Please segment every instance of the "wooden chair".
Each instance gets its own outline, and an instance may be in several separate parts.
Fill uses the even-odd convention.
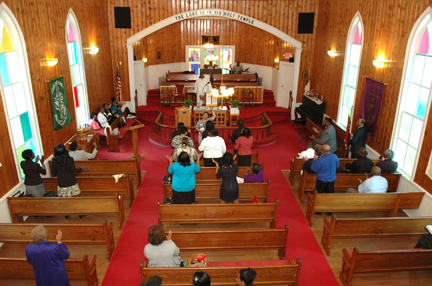
[[[162,104],[168,103],[171,109],[172,96],[173,96],[171,91],[167,89],[165,89],[161,92],[160,97],[160,104],[162,107]]]
[[[296,110],[294,111],[295,119],[295,120],[292,126],[293,128],[297,123],[297,127],[300,123],[301,124],[304,126],[306,123],[306,119],[304,119],[300,117],[299,116]]]
[[[176,93],[176,101],[179,102],[183,102],[185,99],[184,89],[184,85],[179,84],[175,84],[177,90]]]
[[[252,104],[252,108],[254,105],[254,93],[250,90],[244,90],[242,94],[242,98],[243,106],[243,108],[246,100],[247,102],[248,100],[249,104]]]

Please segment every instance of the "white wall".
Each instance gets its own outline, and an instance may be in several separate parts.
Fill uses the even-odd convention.
[[[7,197],[11,197],[14,194],[19,191],[21,192],[25,192],[25,188],[24,183],[21,183],[17,185],[4,196],[0,199],[0,223],[9,223],[13,222],[11,220],[10,213],[8,208]]]
[[[272,88],[272,67],[257,65],[250,64],[246,63],[241,63],[242,66],[244,70],[248,68],[249,68],[248,72],[246,73],[253,73],[251,74],[257,73],[259,78],[262,78],[262,85],[264,89],[270,89],[274,91]]]
[[[271,88],[269,88],[273,91],[274,95],[274,100],[277,100],[277,95],[279,84],[279,70],[274,68],[271,68],[271,73],[268,74],[271,75]],[[278,105],[278,103],[275,104]]]
[[[187,70],[187,67],[185,62],[181,62],[179,63],[175,63],[156,65],[152,65],[145,68],[146,73],[146,77],[148,74],[148,83],[145,83],[149,90],[150,89],[157,89],[160,87],[159,84],[159,78],[162,77],[166,77],[166,72],[167,74],[168,70],[171,72],[178,72]]]

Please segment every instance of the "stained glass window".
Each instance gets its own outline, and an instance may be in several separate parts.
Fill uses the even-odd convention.
[[[201,48],[189,48],[188,51],[188,70],[191,71],[195,71],[195,75],[199,73],[201,57]]]
[[[399,171],[407,177],[412,178],[413,173],[418,155],[418,149],[421,145],[420,139],[424,131],[426,117],[426,113],[432,81],[432,52],[430,49],[430,43],[429,32],[432,27],[432,23],[429,23],[425,31],[423,32],[418,31],[417,40],[412,43],[413,47],[408,46],[407,48],[415,51],[412,57],[407,57],[412,60],[408,63],[409,67],[405,80],[405,86],[402,96],[401,104],[399,108],[399,113],[396,132],[393,147],[395,154],[395,159],[398,163]]]
[[[352,112],[355,101],[360,61],[362,48],[362,41],[363,37],[362,28],[359,16],[356,16],[350,31],[349,30],[348,37],[349,41],[347,45],[347,58],[345,62],[340,100],[338,115],[338,124],[346,129],[348,119],[352,114]]]
[[[85,84],[85,75],[82,58],[82,51],[81,40],[79,36],[78,29],[79,29],[77,21],[72,12],[68,17],[68,22],[66,26],[68,55],[69,61],[71,78],[73,90],[72,90],[74,98],[75,104],[75,112],[77,121],[77,125],[83,125],[89,121],[89,108],[87,94],[87,90]]]
[[[219,67],[222,68],[222,72],[225,74],[229,74],[231,67],[232,69],[233,61],[233,56],[232,58],[233,49],[231,48],[224,48],[222,51],[222,57],[220,58]]]
[[[6,115],[9,123],[8,125],[17,165],[21,178],[24,178],[24,174],[18,164],[23,160],[22,153],[25,149],[32,149],[36,155],[41,155],[39,140],[39,135],[34,132],[36,126],[34,113],[27,80],[27,71],[23,62],[24,60],[20,39],[22,37],[18,36],[18,29],[13,26],[6,26],[5,19],[14,16],[8,14],[4,11],[0,11],[0,29],[1,33],[0,42],[0,64],[1,92],[6,108]],[[9,19],[8,23],[14,22]],[[12,30],[14,37],[11,37]]]

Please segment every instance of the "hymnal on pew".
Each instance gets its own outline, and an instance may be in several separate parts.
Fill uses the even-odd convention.
[[[432,225],[426,225],[425,227],[428,232],[432,235]]]

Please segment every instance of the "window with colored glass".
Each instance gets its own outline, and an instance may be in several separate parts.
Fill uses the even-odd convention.
[[[89,107],[87,93],[87,89],[85,83],[85,76],[83,62],[81,39],[79,33],[78,23],[72,13],[69,13],[68,19],[66,27],[67,39],[67,46],[70,69],[71,78],[73,90],[72,90],[74,99],[76,115],[77,125],[82,126],[89,121]]]
[[[22,170],[19,166],[20,162],[24,160],[22,157],[22,152],[27,149],[31,149],[35,155],[41,155],[39,134],[36,134],[36,117],[32,99],[30,93],[26,67],[22,50],[21,38],[18,34],[20,30],[13,26],[8,14],[4,10],[0,14],[0,31],[1,35],[0,42],[0,63],[1,91],[2,97],[5,104],[6,115],[10,135],[18,170],[22,179],[24,178],[24,174]],[[16,36],[11,38],[11,33]]]
[[[344,128],[347,128],[348,117],[352,116],[352,111],[354,107],[355,100],[358,80],[359,67],[361,56],[363,37],[361,22],[359,16],[356,16],[348,34],[347,54],[345,61],[340,99],[338,114],[338,124]]]
[[[421,145],[421,138],[425,128],[425,123],[427,119],[426,111],[428,107],[429,101],[432,77],[432,55],[430,33],[432,26],[431,20],[425,29],[418,29],[417,34],[412,43],[407,48],[411,51],[411,55],[408,60],[407,72],[404,81],[404,86],[397,119],[397,126],[395,135],[393,139],[393,149],[395,153],[395,159],[398,163],[399,171],[408,178],[412,179],[416,163],[418,159],[418,152]]]

